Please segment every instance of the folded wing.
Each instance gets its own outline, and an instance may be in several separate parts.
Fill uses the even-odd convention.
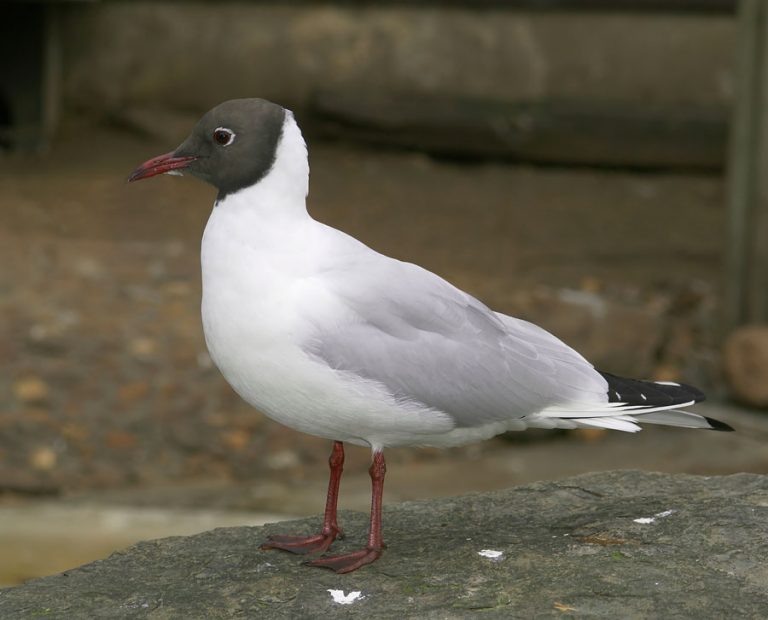
[[[448,414],[458,427],[472,427],[494,422],[530,417],[550,407],[572,403],[584,408],[598,408],[608,403],[607,382],[582,356],[547,332],[527,322],[495,313],[474,298],[420,267],[397,261],[385,261],[332,272],[324,284],[337,296],[344,311],[320,324],[305,348],[331,367],[383,385],[398,400],[413,401]]]

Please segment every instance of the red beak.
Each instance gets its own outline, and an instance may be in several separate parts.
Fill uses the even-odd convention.
[[[199,157],[195,156],[175,156],[173,152],[170,152],[151,159],[142,164],[134,170],[128,178],[128,182],[132,182],[176,170],[186,168]]]

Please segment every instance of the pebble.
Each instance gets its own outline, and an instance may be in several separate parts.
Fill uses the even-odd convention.
[[[585,442],[595,442],[605,439],[609,432],[605,429],[593,428],[580,428],[572,431],[572,435],[578,439]]]
[[[18,380],[14,383],[13,390],[15,397],[21,402],[29,404],[45,402],[49,394],[49,389],[47,384],[43,380],[38,377],[30,376]]]
[[[92,280],[97,280],[103,278],[105,275],[105,268],[99,260],[89,256],[80,256],[74,261],[73,268],[76,274],[84,278]]]
[[[668,363],[663,363],[656,366],[653,371],[652,375],[653,381],[666,381],[679,382],[681,379],[681,371],[676,365]]]
[[[146,397],[149,392],[150,387],[148,381],[138,381],[122,385],[118,389],[118,399],[122,402],[128,404],[134,403]]]
[[[221,440],[227,447],[237,452],[243,450],[251,440],[251,435],[249,432],[239,429],[234,429],[232,430],[221,432]]]
[[[154,357],[157,352],[157,344],[155,340],[147,337],[139,337],[132,340],[129,344],[129,350],[132,355],[140,359],[150,359]]]
[[[57,456],[54,450],[47,446],[45,447],[39,447],[32,451],[29,457],[29,463],[34,469],[42,471],[48,471],[54,468],[57,463]]]
[[[297,467],[301,465],[301,460],[299,456],[295,451],[289,450],[283,450],[267,455],[265,459],[266,466],[271,469],[276,470],[288,469],[293,467]]]
[[[138,443],[138,437],[133,433],[127,431],[115,430],[106,434],[105,439],[105,444],[112,449],[126,450],[135,448]]]

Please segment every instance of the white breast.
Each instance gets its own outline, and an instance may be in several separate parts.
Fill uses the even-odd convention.
[[[277,234],[272,222],[262,221],[256,244],[242,240],[242,219],[227,210],[229,204],[219,204],[210,218],[202,243],[203,290],[202,315],[206,342],[212,358],[227,380],[239,395],[259,410],[280,423],[308,434],[374,447],[428,442],[426,436],[449,431],[453,424],[445,416],[416,405],[398,404],[382,386],[334,370],[306,353],[301,345],[311,335],[315,321],[323,321],[346,312],[337,299],[323,287],[323,278],[316,275],[327,259],[321,248],[329,241],[326,237],[332,231],[309,219],[282,230],[280,244],[274,241]]]
[[[239,213],[238,205],[228,198],[215,208],[206,227],[201,250],[203,283],[202,318],[206,342],[212,358],[234,389],[251,404],[287,425],[310,432],[301,422],[300,405],[308,399],[307,380],[296,382],[296,374],[312,374],[311,362],[300,348],[302,325],[300,305],[307,274],[303,273],[303,255],[295,251],[305,234],[301,222],[276,232],[276,222],[270,220],[254,221],[244,213]],[[281,237],[279,243],[274,237],[277,233]]]

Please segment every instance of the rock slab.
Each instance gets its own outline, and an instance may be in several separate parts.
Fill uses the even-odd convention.
[[[726,618],[768,618],[768,536],[768,477],[749,473],[719,478],[628,472],[591,474],[555,482],[539,483],[498,492],[393,506],[385,510],[385,534],[389,547],[379,562],[346,576],[302,566],[300,557],[258,548],[268,533],[311,533],[317,526],[317,518],[250,528],[223,528],[197,535],[143,542],[102,560],[59,574],[0,591],[0,618],[315,618],[467,618],[481,613],[484,618]],[[365,539],[366,514],[342,513],[347,538],[335,544],[335,551],[352,550]]]

